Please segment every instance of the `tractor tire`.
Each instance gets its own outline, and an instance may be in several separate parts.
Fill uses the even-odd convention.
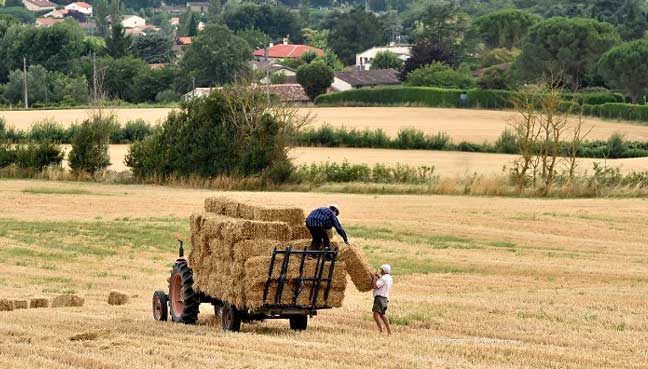
[[[227,302],[224,303],[220,310],[221,325],[223,330],[233,332],[239,332],[241,327],[241,314],[237,308],[234,305]]]
[[[167,321],[168,317],[168,301],[169,303],[168,297],[164,291],[158,290],[153,294],[152,305],[153,312],[153,316],[156,321]]]
[[[193,275],[192,271],[188,266],[186,261],[175,262],[169,281],[169,305],[172,321],[188,324],[194,324],[197,320],[199,312],[200,300],[198,295],[193,289]]]
[[[306,315],[297,315],[289,318],[290,325],[290,329],[292,330],[299,331],[303,331],[307,329],[308,321],[308,316]]]

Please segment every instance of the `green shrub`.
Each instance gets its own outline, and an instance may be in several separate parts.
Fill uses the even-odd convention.
[[[158,92],[155,97],[155,101],[159,103],[168,103],[175,102],[179,99],[178,98],[174,90],[173,89],[169,89]]]
[[[495,151],[498,153],[515,154],[519,154],[519,149],[517,137],[512,130],[506,128],[502,133],[498,139],[495,144]]]
[[[51,166],[60,166],[63,159],[63,153],[60,148],[56,144],[49,142],[44,142],[36,143],[30,142],[29,144],[17,146],[14,151],[14,158],[16,166],[20,168],[26,169],[41,170],[46,167]]]
[[[502,90],[508,88],[507,79],[507,71],[497,66],[492,66],[494,67],[485,68],[482,72],[481,76],[477,79],[477,85],[482,89],[489,89]]]
[[[409,73],[407,77],[406,84],[410,86],[421,86],[445,88],[452,88],[467,89],[474,86],[474,81],[470,75],[470,71],[463,68],[456,70],[444,63],[436,62],[417,69]]]
[[[149,124],[142,119],[138,119],[133,121],[128,121],[122,129],[123,133],[123,143],[130,143],[143,140],[146,137],[152,134],[153,130],[150,124]]]
[[[52,120],[48,119],[36,122],[32,125],[29,135],[29,139],[36,141],[49,141],[59,143],[69,142],[69,136],[68,136],[65,128],[60,124]]]
[[[15,163],[16,158],[15,155],[15,151],[10,149],[10,148],[0,146],[0,168],[3,168]]]
[[[74,172],[94,175],[104,170],[110,165],[110,158],[108,154],[108,149],[111,135],[115,130],[115,125],[118,125],[114,115],[110,115],[106,116],[99,113],[87,119],[80,125],[71,142],[72,148],[69,154],[68,159],[70,167]]]
[[[260,91],[256,90],[233,86],[216,91],[207,97],[194,99],[181,105],[181,109],[169,114],[164,122],[152,135],[132,145],[125,161],[136,177],[164,180],[170,177],[180,177],[251,176],[261,175],[280,163],[288,160],[286,152],[287,133],[294,130],[291,121],[285,120],[282,111],[276,110]],[[282,174],[276,174],[275,179],[280,178]],[[278,172],[283,168],[277,167]]]

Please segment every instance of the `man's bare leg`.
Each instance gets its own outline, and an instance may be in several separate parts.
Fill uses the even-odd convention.
[[[385,326],[385,327],[387,331],[388,335],[391,335],[391,332],[389,320],[386,314],[381,314],[380,317]]]
[[[381,315],[377,312],[373,312],[373,317],[377,325],[379,332],[382,333],[383,331],[381,324]]]

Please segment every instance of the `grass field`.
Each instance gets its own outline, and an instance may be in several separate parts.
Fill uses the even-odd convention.
[[[349,289],[342,308],[323,312],[311,321],[308,332],[290,332],[285,321],[271,321],[244,326],[241,334],[224,334],[214,321],[213,309],[205,305],[198,325],[186,326],[153,322],[149,300],[154,289],[164,287],[170,265],[175,257],[175,233],[188,238],[190,213],[201,210],[203,199],[215,192],[163,187],[2,180],[0,184],[0,277],[3,287],[0,297],[19,298],[74,292],[86,298],[85,307],[0,312],[0,364],[13,368],[317,368],[645,368],[647,356],[648,232],[648,199],[541,200],[504,198],[433,196],[379,196],[303,193],[267,193],[231,192],[226,195],[249,201],[299,206],[305,209],[337,201],[352,241],[363,247],[373,265],[391,262],[396,279],[390,310],[395,332],[391,339],[377,334],[370,318],[371,296]],[[105,303],[109,291],[115,287],[128,293],[132,299],[126,306],[114,307]]]
[[[413,127],[431,134],[445,132],[450,135],[455,142],[466,141],[478,143],[496,141],[515,113],[501,111],[395,107],[383,108],[337,107],[335,108],[301,108],[302,114],[310,114],[313,118],[313,127],[327,123],[333,126],[362,129],[382,129],[391,136],[395,136],[402,127]],[[27,129],[36,121],[51,118],[67,126],[77,121],[81,121],[88,117],[88,110],[72,109],[70,110],[9,111],[0,111],[0,117],[4,117],[9,124],[21,129]],[[615,132],[623,133],[628,140],[648,140],[648,125],[609,121],[587,117],[585,127],[594,127],[587,139],[607,139]],[[119,120],[124,123],[129,120],[140,118],[152,123],[164,118],[170,110],[166,108],[155,109],[151,108],[136,109],[113,109]]]

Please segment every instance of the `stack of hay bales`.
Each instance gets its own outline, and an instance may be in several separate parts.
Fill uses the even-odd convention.
[[[189,258],[189,263],[194,273],[195,290],[234,304],[240,308],[254,309],[260,307],[264,304],[263,294],[268,276],[273,249],[283,250],[289,246],[299,251],[310,248],[310,235],[304,224],[305,219],[303,210],[298,208],[273,208],[261,207],[238,202],[223,197],[207,198],[204,205],[207,213],[195,214],[191,216],[191,232],[192,248]],[[299,283],[300,255],[292,255],[289,260],[287,275],[288,280],[284,285],[280,303],[285,304],[292,304],[295,290],[300,289],[299,297],[295,304],[305,307],[310,306],[309,297],[316,287],[312,282]],[[346,287],[346,269],[343,262],[336,261],[335,270],[332,276],[331,288],[327,301],[323,297],[327,282],[322,282],[319,289],[316,307],[340,307]],[[277,255],[273,272],[273,278],[268,287],[268,296],[265,303],[274,303],[283,255]],[[303,278],[313,278],[316,267],[316,259],[305,259]],[[329,277],[327,268],[322,275],[323,280]]]

